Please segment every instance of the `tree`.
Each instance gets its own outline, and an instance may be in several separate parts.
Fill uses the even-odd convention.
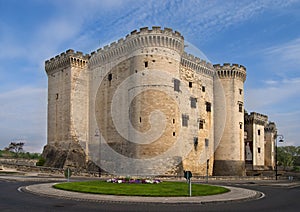
[[[284,168],[285,169],[288,167],[292,167],[294,166],[297,159],[300,155],[300,147],[290,146],[281,146],[283,147],[278,147],[278,157],[279,165],[282,165]]]
[[[5,148],[6,151],[14,152],[14,153],[18,154],[22,152],[23,152],[23,147],[25,143],[23,142],[11,142],[8,147]]]

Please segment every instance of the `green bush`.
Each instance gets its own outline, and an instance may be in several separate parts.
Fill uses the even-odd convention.
[[[300,166],[294,166],[292,171],[299,172],[300,170]]]
[[[45,164],[46,160],[42,157],[41,156],[37,162],[36,161],[36,166],[43,166]]]

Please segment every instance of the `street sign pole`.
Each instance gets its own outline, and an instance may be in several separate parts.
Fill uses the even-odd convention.
[[[191,183],[191,179],[189,179],[189,195],[191,198],[192,194],[192,190]]]
[[[192,196],[192,192],[191,179],[192,175],[191,171],[184,171],[184,176],[186,179],[188,184],[189,196],[191,197]]]

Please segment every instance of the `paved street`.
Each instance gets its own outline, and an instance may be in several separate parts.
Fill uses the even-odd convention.
[[[38,195],[26,192],[21,189],[29,185],[42,183],[41,181],[47,181],[47,179],[43,179],[33,180],[29,178],[22,179],[22,178],[12,180],[1,177],[0,182],[1,189],[0,192],[0,210],[3,211],[159,211],[242,211],[253,211],[257,210],[270,211],[298,211],[300,204],[299,198],[300,194],[300,188],[298,184],[287,182],[253,181],[255,182],[234,181],[228,182],[215,182],[215,183],[227,186],[236,186],[257,191],[263,192],[265,197],[255,200],[233,201],[195,204],[187,203],[164,203],[126,202],[101,202],[81,201],[63,198],[57,198]],[[60,181],[60,179],[54,179]]]

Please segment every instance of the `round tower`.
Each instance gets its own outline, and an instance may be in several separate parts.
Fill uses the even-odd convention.
[[[180,83],[180,69],[181,55],[184,50],[184,38],[180,33],[168,28],[152,27],[152,29],[146,27],[133,31],[124,38],[92,53],[89,63],[89,69],[91,74],[89,99],[90,99],[89,121],[90,149],[89,156],[98,162],[99,166],[109,172],[125,175],[132,175],[164,173],[164,169],[170,169],[179,163],[177,155],[171,151],[177,152],[179,148],[175,148],[180,135],[181,120],[182,116],[180,108],[182,103],[186,103],[189,97],[185,95],[183,82]]]
[[[224,119],[224,129],[221,133],[221,137],[219,141],[215,141],[214,170],[214,175],[236,175],[240,176],[245,175],[244,148],[244,83],[246,79],[246,69],[243,65],[225,63],[224,65],[215,64],[214,67],[216,71],[216,83],[219,83],[221,90],[216,89],[214,90],[215,102],[215,107],[223,108],[223,115],[216,117],[216,121],[219,119]],[[221,92],[225,95],[220,95]],[[216,131],[221,129],[215,129]]]

